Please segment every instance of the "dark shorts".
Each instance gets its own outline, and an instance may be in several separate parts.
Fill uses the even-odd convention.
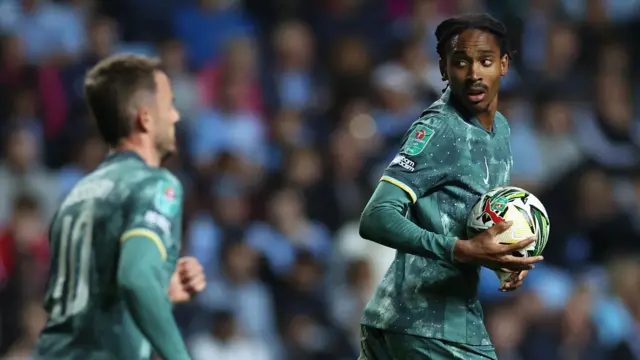
[[[427,359],[432,360],[498,360],[493,346],[489,346],[469,345],[444,341],[439,339],[425,338],[406,334],[390,332],[366,326],[362,326],[361,352],[358,360],[423,360]]]

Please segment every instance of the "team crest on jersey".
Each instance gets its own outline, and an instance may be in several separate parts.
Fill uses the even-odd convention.
[[[158,184],[158,188],[154,200],[154,205],[157,210],[161,213],[167,216],[174,216],[177,212],[179,208],[180,204],[176,192],[175,187],[167,181],[162,181]]]
[[[434,134],[433,130],[423,125],[417,125],[412,133],[408,137],[402,150],[406,154],[412,156],[418,155],[423,151],[427,144]]]

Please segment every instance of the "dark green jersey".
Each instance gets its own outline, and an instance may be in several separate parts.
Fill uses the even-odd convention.
[[[49,285],[44,304],[50,317],[37,344],[36,359],[79,360],[128,360],[149,359],[151,348],[134,322],[118,288],[117,276],[121,244],[133,237],[146,237],[155,244],[164,260],[162,282],[167,290],[180,250],[182,188],[178,180],[164,169],[148,167],[134,152],[119,152],[108,157],[99,168],[81,180],[63,201],[53,220],[50,230],[51,262]]]
[[[382,180],[403,189],[414,202],[406,216],[420,227],[438,235],[442,245],[430,255],[420,256],[398,251],[394,261],[365,309],[362,323],[375,328],[473,345],[489,345],[490,341],[484,326],[481,306],[477,298],[480,267],[455,263],[452,258],[453,243],[458,239],[466,239],[466,222],[469,211],[482,194],[495,187],[509,184],[512,161],[509,141],[510,131],[506,120],[500,113],[496,114],[492,133],[485,130],[476,119],[466,119],[457,112],[447,91],[440,100],[431,105],[411,127],[403,139],[402,149],[385,171]]]

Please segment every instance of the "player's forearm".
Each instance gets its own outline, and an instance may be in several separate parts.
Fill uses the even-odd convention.
[[[151,240],[142,237],[128,239],[122,248],[118,273],[118,281],[127,305],[138,327],[161,357],[166,360],[189,360],[189,356],[172,314],[171,305],[163,285],[162,272],[163,261],[158,250]]]
[[[406,253],[427,257],[435,257],[442,260],[451,261],[456,238],[430,232],[419,227],[404,216],[411,203],[410,198],[403,190],[392,184],[385,182],[380,182],[373,195],[362,214],[360,225],[360,235],[364,238]]]

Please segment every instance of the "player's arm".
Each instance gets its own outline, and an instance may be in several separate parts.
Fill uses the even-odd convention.
[[[419,227],[405,216],[412,201],[409,195],[399,187],[386,181],[381,181],[375,191],[362,214],[360,225],[360,235],[364,238],[406,253],[427,257],[435,257],[442,260],[451,261],[456,238],[434,233]]]
[[[172,306],[167,294],[168,278],[166,274],[167,248],[171,243],[173,232],[180,232],[182,191],[179,183],[172,176],[166,175],[146,180],[133,195],[127,229],[121,237],[121,251],[117,279],[125,301],[137,326],[149,341],[157,353],[165,360],[182,359],[190,359],[172,314]],[[173,195],[167,196],[167,191],[171,191]]]
[[[126,303],[137,326],[149,341],[157,353],[167,360],[178,359],[190,359],[172,314],[172,307],[165,290],[163,269],[164,261],[156,245],[151,241],[143,236],[129,238],[122,247],[118,275],[118,281]]]
[[[401,151],[386,169],[382,178],[361,216],[360,233],[362,237],[403,252],[451,261],[456,238],[440,234],[421,228],[405,217],[409,209],[421,196],[432,188],[439,185],[443,179],[447,161],[456,161],[448,157],[455,156],[446,150],[452,147],[455,141],[454,137],[448,126],[438,119],[431,118],[414,124],[405,135]]]

